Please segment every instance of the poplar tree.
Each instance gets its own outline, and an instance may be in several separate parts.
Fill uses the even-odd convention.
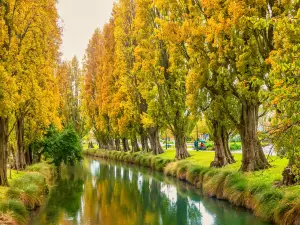
[[[265,102],[265,107],[273,110],[273,117],[271,122],[271,126],[268,130],[268,137],[270,137],[274,144],[279,155],[288,157],[289,162],[283,173],[283,183],[286,185],[290,185],[299,181],[300,161],[300,143],[299,139],[300,131],[300,118],[299,114],[300,100],[300,83],[299,79],[300,67],[300,54],[299,49],[300,45],[300,41],[299,37],[300,33],[300,3],[296,1],[289,1],[282,3],[281,7],[285,9],[281,17],[276,18],[273,22],[275,28],[274,37],[274,49],[271,53],[267,61],[272,67],[270,75],[272,86],[272,90],[269,94],[269,101]]]

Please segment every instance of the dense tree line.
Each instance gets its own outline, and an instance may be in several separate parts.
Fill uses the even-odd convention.
[[[205,115],[211,131],[215,145],[215,159],[210,166],[221,167],[236,162],[229,151],[229,133],[235,131],[241,136],[243,156],[241,171],[263,170],[270,166],[262,149],[258,128],[260,118],[266,115],[270,117],[265,138],[272,141],[278,151],[289,156],[290,162],[289,168],[298,167],[299,151],[299,43],[300,2],[294,1],[253,0],[248,1],[240,0],[231,1],[221,0],[120,0],[114,6],[111,19],[102,30],[96,29],[87,49],[84,68],[85,76],[84,94],[89,116],[93,122],[94,133],[101,148],[128,151],[130,139],[133,152],[139,151],[138,139],[141,141],[143,151],[158,154],[163,152],[159,142],[160,130],[169,129],[175,138],[176,158],[183,159],[189,156],[186,144],[186,137],[190,134],[199,118]]]
[[[32,160],[28,147],[30,142],[42,135],[42,128],[48,126],[52,121],[55,122],[57,111],[52,109],[57,109],[58,97],[56,82],[54,75],[60,41],[60,29],[57,24],[58,15],[56,9],[56,0],[29,1],[15,0],[1,0],[0,3],[0,185],[7,184],[6,167],[8,157],[13,153],[15,161],[14,164],[17,169],[21,170],[25,168],[26,164],[31,164]]]
[[[79,63],[76,58],[69,62],[61,62],[59,48],[61,41],[61,29],[55,0],[28,1],[22,0],[0,0],[0,185],[8,185],[7,178],[7,164],[17,170],[23,170],[28,165],[39,160],[42,152],[52,156],[56,149],[53,146],[70,144],[68,140],[73,140],[75,144],[70,149],[76,149],[75,155],[80,155],[81,142],[78,146],[78,136],[68,127],[73,126],[81,138],[86,132],[85,119],[80,99],[82,79],[82,75]],[[55,162],[60,161],[69,162],[65,158],[68,151],[63,151],[52,158]],[[57,142],[50,145],[48,138],[50,126],[55,126],[58,130],[51,140]]]
[[[160,135],[170,130],[175,139],[176,159],[183,159],[190,156],[187,151],[186,140],[201,117],[205,117],[215,144],[215,158],[210,166],[221,167],[236,162],[229,150],[229,137],[232,132],[240,134],[242,142],[243,159],[241,170],[246,171],[264,169],[270,166],[262,149],[261,141],[264,137],[275,146],[278,154],[289,158],[289,164],[285,172],[288,180],[299,179],[300,159],[299,120],[300,25],[300,5],[299,1],[243,0],[226,1],[222,0],[119,0],[114,6],[111,19],[102,29],[97,29],[90,41],[82,68],[76,58],[69,62],[60,60],[59,49],[61,34],[55,0],[30,1],[18,0],[0,0],[0,185],[7,185],[7,163],[19,170],[39,159],[43,148],[40,144],[44,142],[50,127],[55,126],[60,134],[72,134],[71,137],[84,137],[89,127],[93,127],[93,132],[101,148],[136,152],[141,150],[145,152],[162,153],[163,149],[160,143]],[[260,118],[266,116],[269,120],[263,136],[258,130]],[[68,131],[70,126],[74,127],[77,134]],[[66,127],[66,132],[62,131]]]

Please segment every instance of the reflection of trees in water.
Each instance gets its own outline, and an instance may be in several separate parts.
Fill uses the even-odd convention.
[[[86,160],[80,165],[72,169],[72,172],[62,171],[62,179],[51,193],[49,203],[44,213],[49,223],[36,223],[39,224],[84,224],[88,225],[92,224],[119,225],[158,225],[162,224],[195,225],[207,225],[212,223],[216,225],[232,225],[261,224],[250,215],[241,210],[233,210],[234,207],[225,202],[216,200],[203,196],[199,190],[192,188],[192,186],[169,177],[165,177],[162,173],[157,173],[141,167],[118,165],[105,161],[95,162]]]
[[[109,179],[108,182],[105,176],[98,180],[98,185],[102,191],[98,197],[102,200],[100,212],[106,211],[105,217],[112,217],[117,214],[119,218],[113,220],[104,222],[104,224],[135,224],[140,225],[149,224],[153,225],[160,224],[175,224],[186,225],[191,224],[195,225],[199,224],[232,225],[264,224],[244,210],[236,207],[225,202],[203,196],[201,192],[188,184],[174,179],[165,177],[162,173],[151,172],[149,169],[133,166],[125,166],[122,163],[117,169],[115,178],[114,166],[107,171]],[[165,191],[161,188],[167,184],[171,187],[175,187],[172,194],[171,188]],[[110,186],[110,184],[114,184],[109,193],[105,188]],[[101,170],[108,167],[103,160]],[[107,209],[106,207],[112,207],[114,210]],[[140,173],[142,177],[142,180],[138,177]],[[142,181],[141,186],[137,183]],[[104,186],[105,182],[108,186]]]
[[[187,198],[177,193],[177,203],[170,199],[167,194],[162,194],[162,183],[163,175],[156,179],[149,179],[149,175],[145,175],[137,171],[136,167],[120,167],[108,166],[105,162],[101,162],[100,169],[100,174],[94,179],[97,179],[97,188],[87,188],[92,186],[90,180],[86,180],[85,185],[86,188],[84,197],[85,203],[85,216],[92,218],[91,224],[95,224],[99,223],[108,225],[119,224],[131,224],[144,225],[149,224],[153,225],[166,224],[178,224],[182,225],[191,224],[196,224],[191,222],[198,218],[200,214],[196,207],[190,206]],[[188,212],[196,219],[187,219]],[[90,202],[92,198],[94,202]],[[98,205],[94,205],[96,201]]]
[[[63,167],[56,183],[56,185],[51,191],[48,197],[48,201],[45,208],[43,210],[33,222],[33,224],[41,225],[60,224],[61,221],[67,220],[71,220],[76,221],[76,218],[81,207],[81,198],[83,191],[83,182],[87,175],[87,172],[82,165]]]
[[[42,225],[43,224],[59,224],[59,221],[64,220],[64,218],[76,218],[78,212],[81,206],[81,196],[83,192],[83,180],[73,179],[66,179],[58,181],[57,186],[53,188],[49,195],[49,200],[44,210],[40,216],[40,221],[34,224]]]

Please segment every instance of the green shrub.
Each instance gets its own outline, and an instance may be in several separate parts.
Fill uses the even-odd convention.
[[[72,165],[76,162],[82,159],[82,149],[81,142],[75,130],[71,127],[67,127],[60,133],[54,126],[50,126],[44,139],[42,145],[44,149],[44,155],[47,159],[51,159],[53,164],[59,166],[63,163]]]
[[[230,142],[230,150],[241,150],[242,149],[242,145],[241,142]]]

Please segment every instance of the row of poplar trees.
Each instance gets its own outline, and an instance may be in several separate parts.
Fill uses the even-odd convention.
[[[8,185],[7,174],[7,165],[18,170],[23,170],[27,166],[40,159],[43,149],[39,144],[43,139],[48,128],[51,124],[60,130],[67,126],[72,125],[80,137],[84,136],[85,128],[85,119],[80,98],[80,91],[83,78],[79,63],[76,58],[69,62],[62,62],[60,58],[59,47],[61,43],[61,23],[56,8],[57,0],[0,0],[0,185]]]
[[[242,143],[242,171],[250,171],[264,169],[270,166],[263,151],[258,134],[259,118],[265,116],[269,118],[266,138],[272,141],[277,150],[289,156],[291,166],[297,164],[299,157],[299,115],[300,33],[300,1],[254,0],[120,0],[114,5],[111,20],[101,29],[96,30],[88,46],[84,63],[85,73],[84,95],[87,105],[87,112],[92,121],[96,138],[103,149],[129,150],[128,139],[131,143],[133,152],[139,150],[138,140],[140,140],[143,151],[152,151],[155,155],[164,152],[159,141],[160,130],[167,129],[171,131],[175,139],[176,159],[188,158],[186,139],[201,116],[205,115],[211,129],[215,148],[215,159],[210,166],[221,167],[236,162],[229,150],[229,133],[235,131],[239,133]]]
[[[0,0],[0,185],[7,185],[7,177],[6,172],[10,148],[15,148],[12,152],[14,155],[16,167],[21,170],[32,161],[29,151],[25,151],[25,142],[41,134],[41,127],[47,126],[51,120],[55,120],[55,116],[53,108],[57,108],[57,96],[54,91],[55,89],[54,69],[58,55],[58,51],[60,40],[60,30],[57,24],[56,0],[50,0],[31,1],[17,0]],[[25,138],[24,133],[28,133]],[[9,145],[10,142],[14,144]]]

